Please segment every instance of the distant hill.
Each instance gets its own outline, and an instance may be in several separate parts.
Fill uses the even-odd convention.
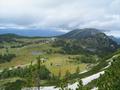
[[[16,34],[11,33],[7,33],[5,34],[0,34],[0,39],[13,39],[26,38],[47,38],[49,37],[36,36],[24,36]]]
[[[9,43],[13,43],[14,42],[15,43],[19,41],[15,40],[21,38],[26,38],[26,37],[14,34],[9,33],[7,34],[0,34],[0,47],[1,47],[5,46],[3,45],[5,42]]]
[[[72,31],[58,37],[60,40],[65,40],[63,41],[67,40],[66,41],[70,40],[69,44],[68,43],[68,41],[66,45],[69,45],[70,45],[71,48],[74,48],[76,45],[76,49],[82,48],[79,50],[81,51],[82,49],[87,50],[93,52],[97,52],[102,53],[103,51],[106,52],[111,52],[117,49],[118,48],[118,44],[110,38],[104,33],[97,29],[90,28],[87,28],[83,29],[76,29]]]
[[[110,38],[114,41],[118,43],[120,46],[120,38],[117,38],[113,36],[109,36],[109,38]]]
[[[22,38],[26,36],[21,36],[16,34],[8,33],[6,34],[0,34],[0,38],[10,38],[8,39],[13,38]]]
[[[37,37],[48,37],[60,35],[65,34],[65,32],[62,32],[58,30],[48,29],[26,29],[22,30],[16,29],[0,29],[0,34],[5,34],[10,33],[24,36]]]

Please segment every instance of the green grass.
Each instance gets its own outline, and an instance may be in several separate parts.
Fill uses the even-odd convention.
[[[17,66],[24,65],[32,62],[36,62],[36,57],[39,55],[33,55],[32,52],[35,51],[40,51],[45,52],[50,49],[54,52],[55,51],[59,51],[62,49],[60,48],[52,47],[51,44],[33,44],[20,48],[10,48],[9,51],[11,53],[15,53],[16,55],[16,57],[12,60],[9,62],[4,63],[0,64],[0,69],[1,69]],[[77,67],[79,66],[80,70],[81,71],[85,70],[87,66],[87,64],[82,63],[78,64],[74,62],[73,63],[71,62],[72,63],[68,62],[72,59],[69,60],[68,56],[69,57],[74,57],[78,55],[67,55],[56,53],[49,54],[45,53],[42,55],[48,58],[48,60],[44,63],[46,67],[50,70],[50,72],[54,74],[54,75],[58,75],[59,72],[61,72],[61,75],[64,76],[67,70],[71,73],[74,73],[75,72]],[[5,53],[5,49],[0,49],[0,54],[4,54]],[[53,64],[51,67],[51,63]]]
[[[64,55],[58,54],[54,54],[49,56],[48,54],[48,59],[50,59],[46,62],[45,63],[46,67],[55,75],[56,75],[60,74],[58,73],[61,72],[61,75],[64,76],[67,70],[71,73],[74,73],[75,72],[77,67],[79,66],[80,70],[82,71],[86,69],[87,64],[83,64],[71,63],[69,62],[69,58],[67,57],[72,56],[77,56],[75,55]],[[52,67],[51,65],[52,62]]]
[[[52,45],[46,44],[31,44],[31,45],[20,48],[11,48],[9,49],[9,53],[15,53],[16,55],[16,59],[15,57],[12,61],[11,59],[11,62],[8,62],[0,64],[0,69],[11,67],[13,66],[26,64],[31,62],[32,61],[33,62],[37,59],[35,58],[39,55],[33,55],[32,52],[35,51],[43,51],[44,52],[50,49],[54,50],[55,51],[59,50],[59,48],[54,48],[50,46]],[[4,54],[5,53],[5,49],[0,49],[0,54]]]
[[[17,80],[23,80],[21,78],[17,77],[13,78],[1,79],[0,82],[0,86],[2,86],[8,83],[11,83],[16,81]]]

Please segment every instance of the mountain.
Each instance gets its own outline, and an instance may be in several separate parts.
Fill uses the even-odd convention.
[[[26,37],[14,34],[9,33],[7,34],[0,34],[0,43],[11,42],[9,43],[16,42],[17,42],[16,39],[20,38],[24,38]]]
[[[40,37],[38,36],[43,37],[47,37],[61,35],[66,33],[64,32],[62,32],[58,30],[48,29],[26,29],[22,30],[18,29],[0,29],[0,34],[4,34],[11,33],[24,36],[28,36],[33,37],[37,36]]]
[[[13,38],[23,38],[25,36],[21,36],[16,34],[9,33],[5,33],[7,34],[0,34],[0,39],[3,38],[7,38],[5,39],[10,38],[8,39]]]
[[[78,29],[72,30],[72,31],[60,36],[61,38],[72,39],[78,39],[90,37],[102,32],[98,31],[100,30],[90,28],[87,28],[83,29]]]
[[[111,52],[115,51],[118,47],[118,44],[110,38],[104,33],[97,29],[90,28],[87,28],[83,29],[76,29],[72,31],[58,37],[60,40],[64,40],[65,41],[66,39],[67,44],[64,46],[68,45],[68,47],[73,48],[76,50],[76,49],[80,49],[78,52],[82,50],[82,49],[87,50],[91,52],[96,52],[100,53],[105,52]],[[74,48],[75,47],[77,48]]]
[[[118,43],[120,46],[120,38],[115,37],[113,36],[109,36],[109,38],[110,38],[114,41]]]

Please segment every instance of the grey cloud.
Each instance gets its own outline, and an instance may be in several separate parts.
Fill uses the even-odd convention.
[[[119,11],[120,5],[120,1],[118,0],[76,0],[0,0],[0,24],[4,25],[0,27],[6,26],[3,24],[8,24],[21,25],[25,27],[35,27],[39,28],[44,27],[50,27],[61,28],[61,30],[65,30],[63,28],[67,29],[80,28],[84,28],[88,27],[104,29],[111,30],[119,30],[120,28],[119,23],[120,25],[120,9]]]

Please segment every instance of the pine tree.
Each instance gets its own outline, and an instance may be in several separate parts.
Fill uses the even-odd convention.
[[[59,80],[61,77],[61,71],[60,69],[58,74]]]
[[[39,56],[35,59],[37,59],[37,84],[38,90],[40,90],[40,71],[42,62],[41,61],[41,57]]]
[[[65,76],[66,81],[69,79],[71,74],[70,74],[69,70],[67,70]]]

